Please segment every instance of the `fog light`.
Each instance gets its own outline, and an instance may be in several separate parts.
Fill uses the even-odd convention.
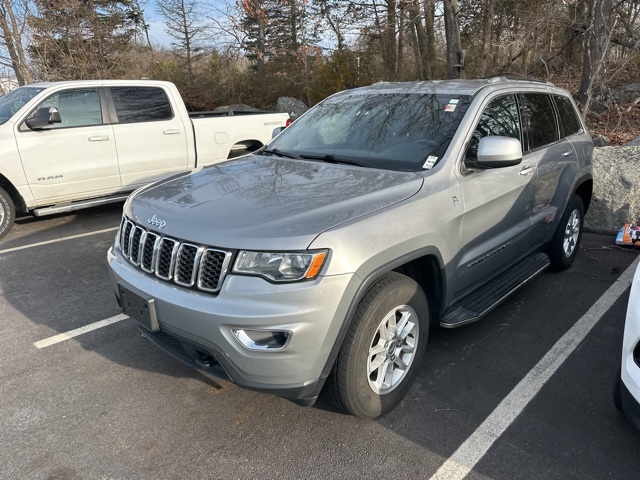
[[[258,330],[240,329],[233,329],[232,332],[239,342],[247,349],[256,351],[273,350],[280,350],[286,347],[292,336],[292,332],[288,331]]]

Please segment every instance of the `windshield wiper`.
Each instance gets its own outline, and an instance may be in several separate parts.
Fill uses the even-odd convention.
[[[262,153],[266,153],[275,155],[280,157],[287,158],[296,159],[300,159],[301,157],[293,153],[282,151],[276,148],[273,149],[264,149],[260,152]]]
[[[301,154],[299,157],[303,159],[316,160],[324,161],[325,162],[335,164],[344,164],[358,166],[362,167],[366,167],[367,165],[353,161],[336,158],[333,154],[319,155],[313,155]]]

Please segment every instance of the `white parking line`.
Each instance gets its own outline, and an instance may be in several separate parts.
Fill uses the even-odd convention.
[[[0,250],[0,254],[12,252],[35,247],[41,246],[74,239],[85,237],[118,230],[120,226],[86,233],[55,239],[17,247],[9,248],[4,250]]]
[[[82,334],[113,324],[128,318],[130,318],[122,313],[113,317],[109,318],[75,329],[65,333],[59,334],[54,336],[34,343],[34,346],[39,349],[50,346],[75,337]]]
[[[640,255],[589,310],[552,348],[496,408],[489,416],[437,471],[429,480],[461,480],[472,470],[493,444],[506,430],[543,386],[569,356],[581,343],[600,319],[631,284],[635,270],[640,260]]]

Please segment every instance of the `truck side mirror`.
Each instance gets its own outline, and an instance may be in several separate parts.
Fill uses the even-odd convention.
[[[40,107],[36,112],[33,118],[29,118],[25,120],[25,124],[31,129],[41,129],[52,124],[61,123],[61,117],[59,112],[56,107]]]
[[[272,133],[272,139],[274,138],[282,132],[286,127],[278,127],[274,129]]]

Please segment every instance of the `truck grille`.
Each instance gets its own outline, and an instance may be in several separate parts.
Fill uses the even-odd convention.
[[[118,235],[118,240],[121,252],[134,266],[165,281],[171,281],[181,286],[200,290],[211,293],[215,293],[219,291],[229,268],[232,252],[222,250],[205,246],[188,243],[159,235],[142,227],[124,217]]]

